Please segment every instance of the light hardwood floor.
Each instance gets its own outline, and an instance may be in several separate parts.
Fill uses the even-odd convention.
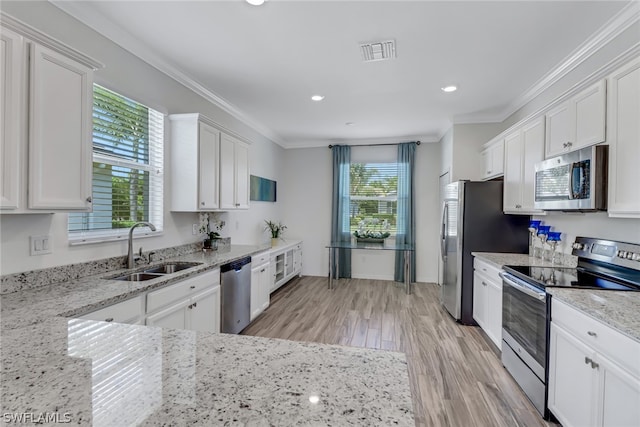
[[[416,283],[413,295],[406,295],[402,287],[394,282],[357,279],[342,279],[333,290],[328,290],[326,278],[314,277],[304,277],[294,280],[272,295],[270,307],[242,333],[248,335],[398,351],[406,353],[416,426],[547,426],[552,424],[545,423],[503,367],[495,351],[487,342],[478,327],[463,326],[456,323],[440,305],[438,284]]]

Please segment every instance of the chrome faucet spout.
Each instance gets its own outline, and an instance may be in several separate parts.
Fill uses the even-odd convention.
[[[135,267],[134,255],[133,254],[133,232],[136,227],[141,226],[145,226],[149,227],[152,231],[156,231],[156,227],[152,223],[148,222],[137,222],[130,227],[128,238],[128,248],[127,263],[127,267],[130,269]]]

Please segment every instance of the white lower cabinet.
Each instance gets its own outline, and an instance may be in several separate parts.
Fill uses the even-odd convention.
[[[272,279],[270,283],[270,288],[271,292],[275,291],[295,276],[301,274],[302,268],[302,241],[294,241],[281,246],[272,248],[271,253],[271,259]]]
[[[501,350],[502,336],[502,282],[498,274],[501,270],[479,259],[474,259],[473,305],[473,318],[497,347]]]
[[[138,296],[86,314],[79,317],[82,319],[131,324],[142,324],[144,319],[144,301],[142,296]]]
[[[609,427],[636,426],[640,424],[640,343],[622,334],[560,301],[552,299],[549,364],[549,384],[548,407],[564,427],[577,426],[598,426]]]
[[[250,320],[252,321],[264,311],[268,308],[270,301],[271,275],[270,266],[270,255],[268,251],[263,253],[252,257],[253,268],[252,266],[251,287]]]
[[[220,270],[216,269],[149,293],[147,297],[147,310],[146,325],[153,326],[211,332],[220,332]]]

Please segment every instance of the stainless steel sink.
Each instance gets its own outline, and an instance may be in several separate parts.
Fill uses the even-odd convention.
[[[119,276],[111,278],[114,280],[129,281],[137,282],[149,280],[164,276],[164,274],[157,274],[145,272],[141,272],[137,273],[132,273]]]
[[[191,262],[170,262],[172,263],[167,263],[151,268],[143,270],[145,273],[166,274],[170,274],[194,267],[202,264],[203,263]]]

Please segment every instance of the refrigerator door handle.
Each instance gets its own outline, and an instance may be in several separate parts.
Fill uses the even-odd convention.
[[[446,234],[448,215],[448,204],[445,202],[443,206],[443,211],[441,225],[440,241],[441,245],[441,256],[443,261],[445,260],[446,252]]]

